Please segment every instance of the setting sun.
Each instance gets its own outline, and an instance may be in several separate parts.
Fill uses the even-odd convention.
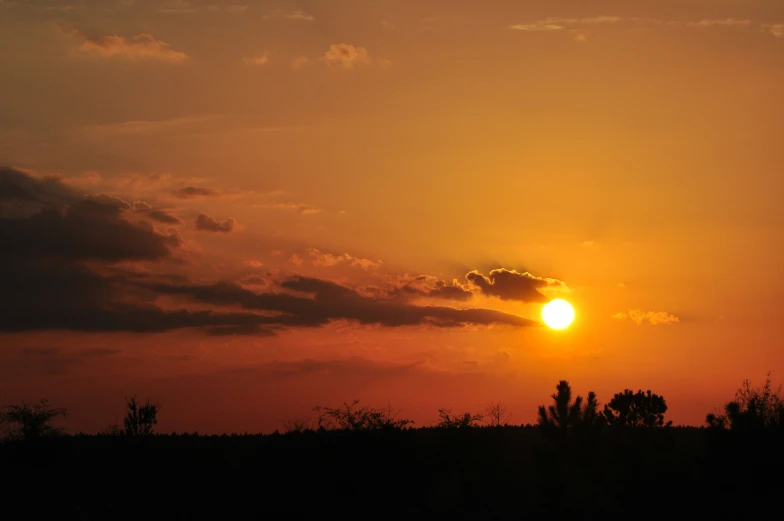
[[[546,325],[553,329],[559,330],[567,328],[573,322],[575,315],[574,309],[570,303],[562,299],[555,299],[546,304],[542,309],[542,318]]]

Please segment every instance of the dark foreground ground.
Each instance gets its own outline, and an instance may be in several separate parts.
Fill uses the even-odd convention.
[[[163,435],[139,440],[105,436],[77,436],[39,442],[19,442],[0,444],[0,473],[5,483],[0,490],[1,519],[147,520],[152,519],[365,519],[418,518],[445,519],[539,519],[543,518],[598,519],[609,514],[623,514],[630,519],[654,519],[695,515],[700,519],[780,519],[784,510],[784,437],[776,432],[740,435],[693,428],[611,431],[554,442],[543,440],[535,427],[503,427],[499,428],[431,429],[367,433],[333,432],[254,436]]]

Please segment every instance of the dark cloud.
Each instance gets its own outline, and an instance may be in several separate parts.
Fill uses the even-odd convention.
[[[33,257],[42,258],[56,258],[68,261],[85,260],[100,260],[112,262],[127,260],[158,260],[168,256],[173,248],[179,245],[180,240],[175,234],[161,235],[150,229],[133,224],[123,219],[119,208],[85,200],[79,203],[59,209],[47,208],[28,219],[0,219],[0,251],[7,252],[17,258]]]
[[[548,300],[539,290],[548,286],[564,286],[563,282],[552,279],[539,278],[527,272],[521,273],[514,270],[502,269],[492,270],[487,277],[475,270],[468,273],[465,278],[485,295],[497,297],[504,300],[516,300],[524,302],[542,302]]]
[[[124,219],[123,212],[132,206],[123,200],[110,194],[92,194],[81,197],[56,179],[39,179],[12,169],[0,169],[0,184],[3,188],[0,203],[4,207],[9,202],[19,201],[19,194],[24,194],[26,203],[34,200],[35,204],[26,206],[23,211],[0,212],[0,250],[4,259],[56,259],[64,261],[98,260],[112,262],[127,260],[158,260],[166,257],[181,241],[176,235],[160,235],[150,228],[134,224]]]
[[[323,279],[299,276],[281,279],[245,279],[204,285],[194,284],[180,275],[168,276],[148,264],[171,261],[182,242],[174,230],[165,235],[158,233],[149,222],[133,223],[125,218],[142,212],[152,220],[174,224],[174,217],[141,201],[130,203],[118,195],[103,193],[84,195],[73,191],[56,178],[41,179],[13,169],[0,170],[0,331],[53,330],[155,332],[197,327],[209,335],[271,335],[287,327],[319,327],[337,320],[391,327],[425,325],[437,327],[460,327],[468,325],[494,325],[525,326],[537,324],[529,319],[490,309],[460,309],[448,306],[412,304],[413,299],[420,297],[465,301],[476,291],[521,301],[542,298],[536,289],[548,284],[548,280],[506,270],[493,270],[487,278],[474,271],[468,274],[466,283],[421,276],[402,280],[390,290],[364,291]],[[196,229],[217,232],[230,232],[236,224],[232,218],[222,222],[202,213],[196,219]],[[176,296],[187,302],[176,309],[165,309],[156,304],[162,296]],[[180,191],[185,197],[211,196],[218,193],[212,189],[187,187]],[[240,285],[264,282],[257,292]],[[193,311],[196,304],[207,304],[216,309]],[[82,356],[107,356],[113,353],[96,351]],[[43,350],[36,356],[56,356]],[[132,270],[123,261],[134,261]]]
[[[11,218],[17,218],[28,217],[40,211],[42,207],[52,205],[60,205],[78,202],[83,198],[64,185],[56,175],[42,178],[35,177],[16,169],[5,167],[0,167],[0,217]]]
[[[0,216],[0,331],[13,331],[63,329],[68,330],[153,332],[195,327],[214,328],[224,334],[232,328],[255,328],[256,334],[264,334],[265,317],[249,312],[238,313],[206,311],[166,310],[153,305],[154,295],[146,300],[136,298],[140,288],[128,285],[137,275],[112,269],[111,264],[122,261],[161,261],[167,259],[180,242],[176,234],[160,235],[149,226],[134,225],[122,217],[132,206],[111,194],[96,194],[80,197],[56,179],[39,179],[22,172],[0,168],[1,203],[22,200],[36,203],[35,212],[29,206],[24,213],[13,213],[13,217]],[[96,271],[102,263],[107,274],[102,275]]]
[[[204,197],[217,197],[221,194],[216,190],[206,187],[202,187],[186,186],[186,187],[173,191],[172,193],[175,197],[183,199],[188,199]]]
[[[195,226],[197,230],[212,232],[220,232],[227,233],[232,231],[235,223],[234,219],[229,219],[222,221],[217,220],[207,214],[201,213],[195,218]]]
[[[166,224],[181,224],[180,219],[169,214],[162,210],[150,210],[147,214],[148,217],[154,221]]]
[[[278,285],[280,289],[303,294],[299,295],[281,292],[255,293],[236,284],[227,282],[204,285],[141,284],[147,288],[159,294],[182,295],[199,302],[227,306],[239,306],[247,310],[268,312],[263,318],[268,325],[313,327],[325,325],[334,320],[348,320],[363,324],[372,324],[393,327],[428,324],[439,327],[456,327],[470,324],[485,325],[498,324],[516,326],[525,326],[536,324],[519,316],[488,309],[460,309],[444,306],[418,306],[395,299],[386,299],[364,296],[351,288],[326,280],[298,276],[281,281]]]
[[[135,212],[146,215],[150,219],[159,223],[176,225],[181,223],[180,219],[169,214],[165,211],[161,209],[156,209],[144,201],[135,201],[132,206]]]
[[[469,288],[461,284],[456,280],[449,282],[427,275],[420,275],[408,281],[403,282],[396,287],[401,292],[408,295],[420,296],[439,299],[463,301],[470,300],[473,294]]]
[[[108,193],[97,193],[93,194],[86,194],[84,199],[91,202],[116,208],[121,209],[130,209],[133,205],[118,197]]]
[[[164,310],[148,302],[128,302],[128,297],[133,294],[126,278],[119,276],[100,276],[82,264],[38,260],[16,265],[5,260],[1,265],[3,272],[13,274],[0,280],[0,331],[50,330],[156,332],[187,328],[200,328],[240,326],[245,328],[267,324],[267,318],[249,312],[237,313],[225,313],[210,311],[190,311],[186,309]]]

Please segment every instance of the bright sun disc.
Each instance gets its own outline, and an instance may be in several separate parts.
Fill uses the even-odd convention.
[[[573,321],[576,313],[570,303],[562,299],[555,299],[546,304],[542,309],[542,318],[546,325],[553,329],[559,330],[564,329],[570,325]]]

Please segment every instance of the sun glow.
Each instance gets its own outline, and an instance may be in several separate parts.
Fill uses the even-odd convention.
[[[562,299],[555,299],[546,304],[542,309],[542,318],[546,325],[551,328],[557,330],[561,330],[566,328],[573,322],[575,315],[574,309],[570,303]]]

